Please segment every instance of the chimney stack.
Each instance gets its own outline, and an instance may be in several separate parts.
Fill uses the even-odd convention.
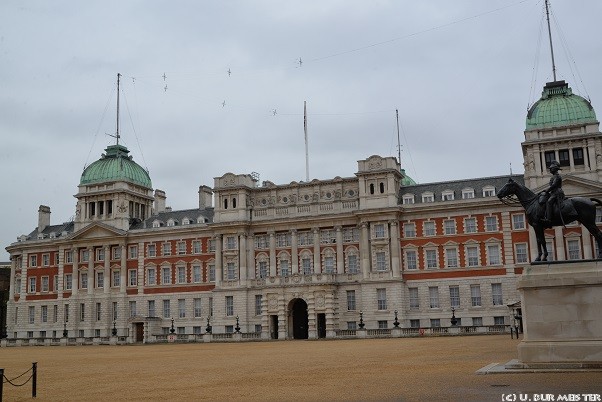
[[[50,216],[51,212],[50,207],[44,205],[40,205],[39,207],[38,214],[39,212],[38,221],[38,234],[42,233],[43,230],[50,225]]]
[[[201,185],[198,192],[199,196],[199,209],[203,209],[210,208],[213,206],[212,197],[213,199],[213,192],[211,188],[205,185]]]
[[[165,211],[166,207],[166,193],[162,190],[156,189],[154,195],[154,212],[157,214]]]

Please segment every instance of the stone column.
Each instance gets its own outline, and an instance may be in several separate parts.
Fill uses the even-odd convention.
[[[248,274],[247,267],[247,244],[246,246],[247,241],[247,237],[246,233],[242,232],[239,235],[239,284],[243,284],[246,282]]]
[[[59,247],[58,256],[58,262],[57,285],[56,283],[57,291],[57,299],[63,299],[64,281],[64,267],[65,257],[64,259],[65,251],[65,247]]]
[[[255,267],[255,257],[254,240],[254,236],[251,232],[247,237],[248,240],[247,245],[247,264],[248,274],[248,278],[252,278],[252,279],[256,278]]]
[[[273,231],[269,232],[269,266],[270,276],[275,277],[277,274],[276,249],[276,241],[275,234]]]
[[[122,246],[122,253],[120,267],[120,292],[123,297],[126,293],[127,277],[127,256],[125,250],[125,246]],[[140,253],[144,254],[144,249],[142,246],[142,249],[139,248],[138,252],[140,257]]]
[[[401,276],[400,261],[401,263],[400,256],[399,227],[399,226],[397,221],[390,221],[390,251],[392,272],[394,278],[398,278]]]
[[[217,287],[221,286],[223,278],[223,267],[222,244],[222,236],[223,235],[219,234],[215,236],[215,286]]]
[[[111,279],[110,274],[110,260],[112,256],[111,254],[111,250],[110,246],[107,245],[105,248],[105,258],[103,272],[104,279],[103,288],[103,292],[106,294],[110,292],[110,283]]]
[[[79,291],[79,267],[78,269],[79,261],[79,248],[75,247],[71,249],[72,253],[72,262],[73,260],[72,269],[72,296],[77,296]]]
[[[313,255],[314,269],[314,273],[318,274],[322,272],[321,268],[321,264],[320,241],[320,232],[318,228],[314,228],[313,230],[314,240],[314,250]]]
[[[559,260],[566,260],[567,258],[565,250],[564,241],[565,240],[562,231],[563,227],[559,226],[558,226],[554,228],[555,246],[557,253],[556,253],[558,261]]]
[[[21,302],[25,301],[27,292],[27,288],[28,284],[27,274],[29,263],[29,256],[27,253],[23,253],[22,257],[21,274],[21,284],[19,302]]]
[[[144,292],[145,278],[144,257],[144,253],[139,251],[144,249],[144,243],[138,243],[138,248],[137,271],[137,286],[138,294],[142,295]],[[137,306],[137,310],[141,307]],[[158,273],[155,274],[158,275]]]
[[[341,226],[336,226],[336,260],[337,268],[336,270],[337,274],[344,274],[344,263],[343,240],[343,234]]]
[[[88,266],[88,286],[87,291],[88,295],[92,295],[94,291],[95,282],[94,263],[95,258],[94,249],[92,248],[88,248],[89,253]]]
[[[298,246],[298,243],[297,230],[292,228],[291,233],[291,270],[292,274],[298,274],[299,272]]]
[[[14,300],[15,288],[16,266],[16,262],[17,258],[12,256],[11,257],[11,265],[9,289],[9,298],[8,300],[12,302]]]
[[[369,232],[368,223],[362,222],[360,226],[360,261],[364,279],[368,279],[370,275],[370,258],[369,236]]]

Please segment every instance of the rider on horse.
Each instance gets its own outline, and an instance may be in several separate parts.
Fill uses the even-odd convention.
[[[548,189],[543,194],[543,203],[546,202],[546,211],[544,219],[542,219],[542,223],[551,224],[554,216],[555,207],[560,212],[561,204],[565,197],[562,187],[562,179],[558,171],[561,170],[560,165],[556,160],[550,161],[549,170],[552,175]]]

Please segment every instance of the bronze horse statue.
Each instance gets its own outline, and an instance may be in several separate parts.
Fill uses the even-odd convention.
[[[598,228],[595,221],[596,217],[596,205],[602,206],[602,201],[594,198],[574,197],[564,199],[561,203],[560,208],[556,207],[549,222],[544,221],[544,217],[546,206],[540,204],[539,200],[540,194],[536,194],[525,186],[511,179],[498,191],[497,195],[499,199],[506,203],[512,203],[511,196],[516,196],[519,202],[525,210],[528,223],[533,227],[536,237],[538,251],[538,255],[535,261],[547,261],[548,254],[544,234],[544,230],[555,226],[563,226],[574,221],[577,221],[584,225],[591,234],[596,240],[598,247],[598,253],[597,258],[602,260],[602,232]]]

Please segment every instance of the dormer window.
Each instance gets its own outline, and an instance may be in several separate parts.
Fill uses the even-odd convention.
[[[474,197],[474,189],[470,188],[467,188],[462,190],[462,199],[473,199]]]
[[[434,202],[434,194],[431,192],[427,192],[422,194],[422,202],[425,203],[429,203]]]
[[[414,204],[415,200],[414,194],[407,194],[402,196],[402,202],[405,206],[406,205]]]
[[[156,221],[153,221],[152,226],[153,228],[157,228],[161,227],[161,224],[162,222],[158,220],[154,220]]]
[[[495,196],[495,187],[493,186],[487,186],[483,188],[483,197],[491,197]]]
[[[167,226],[170,227],[176,226],[177,225],[177,221],[173,219],[170,218],[167,222]]]
[[[187,225],[191,223],[189,222],[191,222],[189,218],[186,217],[182,219],[182,225]]]
[[[454,200],[454,194],[453,190],[445,190],[444,192],[443,190],[441,197],[442,201],[450,201]]]

